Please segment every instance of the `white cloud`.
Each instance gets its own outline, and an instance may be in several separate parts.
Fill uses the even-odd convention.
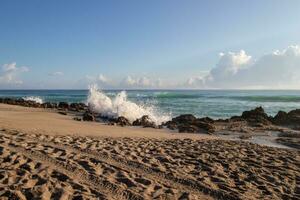
[[[238,88],[257,89],[255,88],[264,89],[273,89],[300,88],[300,46],[290,46],[282,51],[278,50],[254,60],[242,50],[236,53],[231,52],[227,53],[221,53],[220,58],[216,66],[210,70],[209,74],[202,78],[192,78],[187,81],[196,85],[200,88]]]
[[[100,74],[99,73],[98,78],[97,80],[102,83],[108,83],[109,81],[109,79],[102,74]]]
[[[17,85],[23,84],[23,82],[19,77],[22,73],[30,71],[29,70],[29,68],[24,66],[18,67],[17,66],[15,62],[8,64],[4,64],[0,73],[0,83],[2,86]]]
[[[119,83],[120,86],[124,88],[131,88],[135,89],[144,88],[157,88],[162,86],[163,85],[161,79],[151,79],[145,76],[139,77],[135,77],[127,76],[124,80]]]
[[[52,76],[63,76],[64,74],[64,73],[60,71],[58,71],[50,73],[47,75]]]

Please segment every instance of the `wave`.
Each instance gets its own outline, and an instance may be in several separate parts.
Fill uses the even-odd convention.
[[[122,91],[116,94],[116,96],[111,98],[101,91],[97,89],[95,85],[90,87],[88,96],[87,103],[89,107],[92,111],[100,114],[105,117],[114,118],[122,116],[127,118],[128,120],[132,122],[137,119],[147,114],[153,122],[158,125],[162,123],[171,119],[170,115],[160,112],[156,109],[154,105],[139,105],[135,103],[128,100],[126,92]]]
[[[42,104],[43,102],[42,98],[41,98],[37,96],[29,96],[21,98],[26,101],[34,101],[34,102]]]
[[[154,97],[157,98],[178,98],[176,99],[183,98],[199,98],[205,96],[201,94],[193,94],[181,93],[165,92],[156,92],[158,93],[154,93]]]
[[[230,97],[230,99],[246,101],[261,102],[300,102],[300,97],[298,96],[238,96],[234,97]]]

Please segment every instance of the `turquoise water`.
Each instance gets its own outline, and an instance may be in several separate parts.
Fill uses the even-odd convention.
[[[236,115],[240,115],[244,110],[248,110],[258,106],[263,106],[267,113],[271,115],[275,115],[280,110],[288,111],[296,108],[300,108],[300,91],[258,91],[232,90],[228,91],[222,90],[191,90],[189,91],[185,90],[131,90],[127,92],[128,100],[146,106],[154,106],[159,110],[166,113],[170,113],[173,117],[181,114],[190,113],[199,117],[206,116],[214,118],[224,118]],[[0,97],[9,97],[18,98],[32,96],[40,97],[44,102],[48,101],[53,102],[65,101],[70,102],[86,102],[86,101],[89,90],[0,90]],[[113,90],[108,90],[103,92],[108,96],[112,98],[121,91]]]

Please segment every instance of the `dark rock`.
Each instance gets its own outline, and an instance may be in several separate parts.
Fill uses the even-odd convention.
[[[59,102],[58,107],[58,108],[65,109],[69,109],[69,104],[66,102]]]
[[[202,118],[198,118],[197,121],[201,121],[207,123],[214,123],[214,120],[208,117],[204,117]]]
[[[93,114],[89,112],[85,112],[83,115],[83,119],[82,117],[83,121],[95,121],[95,118]]]
[[[255,126],[260,125],[270,125],[271,123],[271,118],[267,115],[262,107],[258,107],[254,109],[249,111],[244,111],[242,114],[241,118],[244,119],[251,124]]]
[[[276,116],[272,119],[272,122],[277,125],[287,126],[298,127],[300,124],[300,109],[296,109],[287,113],[283,111],[279,111]]]
[[[73,120],[78,121],[82,121],[82,119],[78,117],[74,117]]]
[[[112,122],[114,122],[118,125],[123,126],[130,126],[131,124],[128,119],[122,116],[119,117]]]
[[[149,116],[147,115],[145,115],[140,118],[141,119],[137,119],[131,124],[134,126],[138,126],[149,127],[156,128],[156,126],[154,122],[150,120]]]
[[[199,132],[199,128],[197,126],[193,125],[179,125],[178,128],[178,132],[181,133],[197,133]]]
[[[210,134],[214,132],[215,131],[215,127],[214,127],[213,123],[206,122],[201,120],[202,119],[198,119],[191,124],[195,126],[199,128],[197,129],[201,132],[205,131]]]
[[[81,103],[71,103],[69,107],[70,110],[74,111],[78,111],[78,112],[82,110],[86,110],[87,106],[85,104]]]
[[[204,132],[209,133],[209,134],[214,132],[215,130],[215,128],[213,124],[214,122],[214,120],[208,117],[202,118],[197,118],[194,116],[190,114],[184,114],[186,115],[181,115],[172,119],[172,120],[165,123],[163,125],[172,130],[178,129],[179,132],[192,133],[197,133]]]
[[[181,115],[172,119],[173,122],[180,123],[184,123],[191,122],[197,119],[194,115],[190,114],[183,114],[185,115]]]
[[[178,128],[178,127],[177,123],[172,121],[169,121],[163,124],[163,126],[165,126],[171,130],[174,130]]]
[[[52,108],[57,108],[57,103],[46,102],[42,104],[41,103],[41,107],[45,108],[49,108],[54,109]]]
[[[59,111],[58,114],[65,115],[67,115],[67,113],[63,111]]]

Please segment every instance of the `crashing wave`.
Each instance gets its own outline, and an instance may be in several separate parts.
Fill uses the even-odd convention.
[[[120,92],[116,96],[111,98],[101,91],[97,89],[96,85],[90,87],[87,102],[89,109],[95,112],[100,114],[104,117],[115,118],[122,116],[126,118],[132,122],[137,119],[145,115],[148,115],[150,119],[157,125],[162,123],[171,119],[170,115],[165,114],[160,112],[152,105],[139,105],[135,103],[128,100],[127,95],[125,91]]]
[[[34,96],[29,96],[27,97],[23,97],[23,100],[28,101],[34,101],[34,102],[42,104],[43,102],[43,101],[40,97]]]

